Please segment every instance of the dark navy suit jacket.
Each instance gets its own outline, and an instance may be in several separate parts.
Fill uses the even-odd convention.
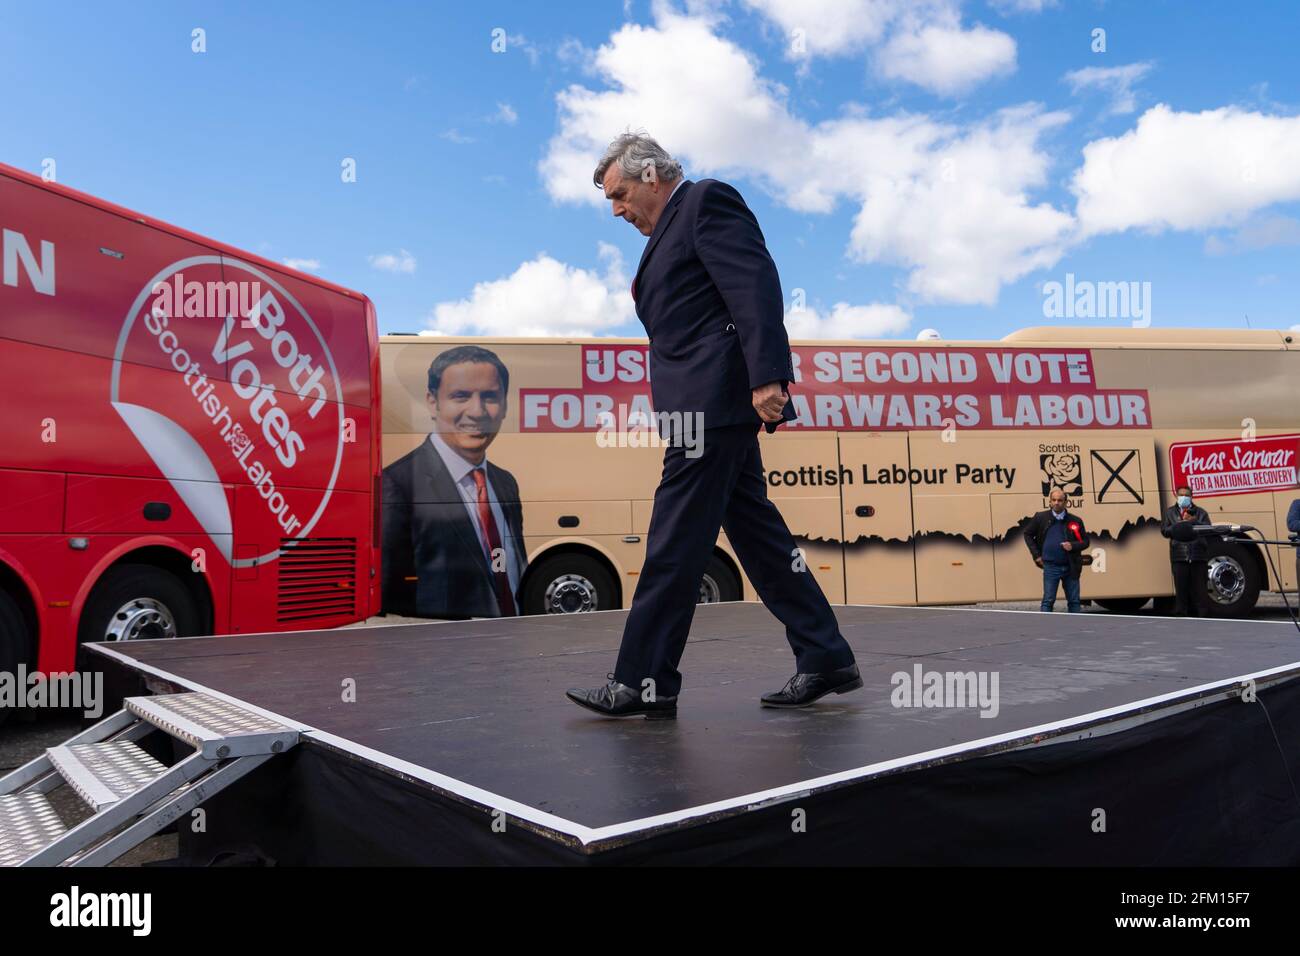
[[[425,439],[416,449],[384,468],[382,492],[382,598],[383,612],[409,616],[456,618],[501,616],[491,571],[462,498],[438,452]],[[517,482],[511,473],[488,461],[488,479],[496,493],[508,526],[498,531],[523,547],[523,522]],[[517,610],[520,606],[520,594],[514,594]]]
[[[752,403],[751,389],[776,381],[789,382],[793,377],[788,338],[784,326],[784,302],[779,277],[756,219],[734,187],[718,180],[684,181],[673,193],[644,249],[632,288],[637,313],[649,336],[652,397],[656,412],[702,412],[704,428],[762,422]],[[783,422],[798,417],[789,401],[781,413]],[[766,423],[769,433],[781,423]]]

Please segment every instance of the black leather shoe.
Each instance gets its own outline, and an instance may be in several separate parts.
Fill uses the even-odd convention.
[[[795,708],[808,706],[827,694],[840,694],[861,688],[863,684],[857,665],[853,665],[830,672],[811,674],[796,673],[780,691],[762,695],[761,706],[780,708]]]
[[[618,682],[611,673],[605,686],[593,689],[569,689],[565,695],[574,703],[607,717],[625,717],[643,715],[647,720],[676,718],[677,697],[659,697],[653,701],[643,701],[640,690]]]

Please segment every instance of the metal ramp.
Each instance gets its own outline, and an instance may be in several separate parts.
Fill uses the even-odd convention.
[[[97,866],[107,864],[271,758],[297,745],[300,731],[206,694],[190,692],[126,699],[121,710],[0,779],[0,866]],[[158,729],[194,748],[194,752],[169,768],[143,750],[136,742]],[[83,822],[68,828],[45,795],[66,783],[93,812]]]

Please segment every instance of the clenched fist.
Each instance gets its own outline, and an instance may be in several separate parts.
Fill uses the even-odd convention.
[[[764,422],[779,422],[781,418],[781,413],[789,398],[780,381],[775,381],[751,390],[753,407]]]

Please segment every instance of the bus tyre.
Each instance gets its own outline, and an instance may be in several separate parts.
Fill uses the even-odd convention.
[[[19,606],[9,594],[0,590],[0,673],[16,676],[19,665],[30,663],[31,644],[26,621]],[[0,706],[0,724],[4,723],[11,713],[12,708]]]
[[[714,603],[740,600],[741,596],[739,582],[727,563],[715,553],[710,559],[700,585],[699,603]]]
[[[602,562],[588,555],[575,553],[553,555],[544,559],[530,572],[524,588],[523,609],[525,615],[583,613],[618,608],[614,577]]]
[[[1135,614],[1144,608],[1150,599],[1149,597],[1124,598],[1094,599],[1095,603],[1107,611],[1119,614]]]
[[[1247,547],[1237,543],[1218,541],[1208,545],[1206,589],[1204,604],[1206,616],[1224,618],[1245,618],[1254,610],[1263,582],[1256,554],[1251,553],[1255,546]]]
[[[183,637],[198,635],[200,615],[193,598],[183,584],[168,572],[151,566],[127,564],[109,569],[94,588],[82,614],[78,633],[79,643]]]

